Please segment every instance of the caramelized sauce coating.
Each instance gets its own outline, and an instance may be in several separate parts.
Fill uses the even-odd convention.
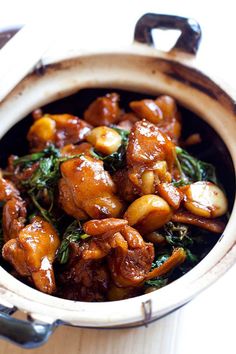
[[[24,226],[25,221],[27,212],[26,209],[26,204],[24,200],[20,196],[20,192],[16,188],[12,182],[7,180],[3,178],[0,178],[0,201],[5,203],[3,206],[2,219],[2,223],[4,242],[6,242],[11,239],[17,237],[18,233]]]
[[[23,228],[19,233],[18,237],[9,241],[4,245],[2,253],[4,258],[11,263],[19,274],[23,276],[31,276],[37,289],[43,292],[51,294],[51,293],[55,292],[56,288],[54,273],[52,266],[52,264],[55,258],[56,252],[60,244],[59,238],[56,231],[50,224],[39,217],[35,217],[32,223]]]
[[[133,126],[139,119],[136,115],[130,112],[131,113],[124,113],[119,117],[119,121],[117,125],[120,128],[129,131],[131,130]]]
[[[119,96],[115,93],[110,93],[112,94],[107,94],[106,96],[97,98],[94,102],[92,102],[86,111],[85,110],[84,117],[85,121],[94,126],[108,125],[113,124],[117,122],[120,114],[120,109],[118,105],[119,100]]]
[[[225,223],[222,221],[218,219],[210,219],[195,215],[187,211],[183,210],[179,210],[172,216],[171,220],[175,222],[178,222],[186,224],[194,225],[212,232],[218,233],[222,233],[225,227]]]
[[[74,255],[73,259],[63,272],[59,273],[59,279],[61,285],[57,293],[57,295],[70,300],[81,301],[106,301],[108,292],[110,279],[109,272],[106,266],[100,261],[87,261],[79,257],[80,251],[77,249],[76,244],[71,244],[71,248],[75,247],[78,254]]]
[[[127,156],[128,176],[131,182],[138,188],[141,195],[146,194],[146,185],[145,181],[142,177],[147,170],[153,173],[148,177],[151,178],[151,185],[148,189],[149,194],[152,190],[152,185],[154,190],[159,183],[167,182],[171,182],[171,175],[175,162],[175,146],[168,137],[168,136],[163,133],[153,124],[145,120],[143,120],[136,123],[132,129],[130,135],[127,150]],[[147,182],[149,185],[149,180]]]
[[[145,99],[145,100],[131,102],[130,105],[131,108],[136,114],[140,119],[145,119],[152,123],[156,124],[163,120],[163,114],[161,110],[154,100],[149,99]]]
[[[90,217],[98,219],[109,217],[116,217],[120,215],[124,206],[116,195],[116,187],[108,172],[104,170],[103,162],[86,155],[62,163],[61,165],[62,181],[59,185],[60,199],[60,203],[67,213],[70,207],[74,210],[67,214],[75,216],[78,207],[80,209]],[[69,193],[65,192],[65,184],[67,188],[70,192],[71,197],[72,198],[68,197]],[[73,199],[73,207],[71,204],[71,198]]]
[[[65,145],[78,143],[84,140],[86,136],[91,129],[91,127],[89,124],[75,116],[68,114],[63,114],[53,115],[47,114],[42,117],[34,122],[29,131],[27,137],[32,151],[40,151],[49,145],[53,144],[57,147],[62,147]]]
[[[19,197],[20,193],[15,187],[13,183],[10,181],[6,179],[2,178],[0,178],[0,201],[7,201],[14,197],[17,198]]]
[[[93,236],[96,236],[93,239],[98,248],[102,249],[104,253],[103,257],[107,254],[109,254],[109,263],[111,275],[113,280],[118,287],[139,286],[144,279],[146,275],[150,270],[154,256],[154,249],[152,244],[144,242],[142,237],[137,230],[125,224],[125,220],[107,219],[106,220],[100,221],[93,220],[86,223],[84,227],[86,232],[92,230]],[[88,250],[84,250],[83,254],[87,255]],[[110,251],[114,248],[114,252]]]
[[[169,136],[174,143],[178,143],[179,139],[181,135],[181,117],[174,99],[172,97],[165,95],[161,95],[156,100],[146,99],[138,101],[134,101],[129,104],[131,108],[140,119],[145,119],[154,124],[164,133]]]
[[[25,223],[27,213],[25,203],[22,199],[18,198],[12,198],[6,202],[3,208],[3,212],[2,221],[3,229],[4,241],[6,242],[11,239],[17,237],[19,233],[23,228]]]
[[[175,100],[171,97],[166,95],[163,95],[158,97],[155,101],[155,102],[161,110],[163,114],[163,118],[158,124],[158,126],[162,132],[168,135],[175,144],[178,144],[181,134],[182,127],[181,120],[181,116],[179,111],[178,110]]]
[[[73,261],[74,255],[71,256],[71,266],[67,266],[67,269],[63,275],[63,281],[66,281],[65,274],[73,274],[76,267],[80,268],[82,273],[86,272],[86,278],[91,276],[87,273],[89,268],[92,273],[93,265],[97,263],[99,272],[103,259],[108,256],[108,272],[106,278],[107,280],[109,275],[109,286],[126,288],[127,287],[139,287],[150,270],[154,256],[154,249],[153,244],[145,242],[140,234],[133,228],[127,225],[126,220],[112,218],[102,220],[90,220],[84,224],[84,231],[92,236],[88,241],[84,241],[79,245],[75,246],[77,255]],[[74,275],[70,276],[72,288],[76,287],[84,287],[84,294],[86,294],[86,299],[88,302],[88,296],[91,296],[91,280],[86,285],[83,278],[79,274],[75,280]],[[85,298],[78,292],[75,298],[80,300]],[[97,285],[95,281],[94,298],[97,298]]]
[[[157,186],[157,190],[160,196],[167,201],[169,205],[173,207],[174,209],[178,209],[180,207],[181,201],[182,201],[184,197],[183,193],[181,193],[181,191],[170,183],[161,183]]]
[[[92,145],[86,142],[84,142],[78,145],[70,144],[66,145],[62,148],[60,149],[61,155],[66,157],[80,155],[80,154],[84,154],[88,153],[89,155],[90,150],[92,147]]]

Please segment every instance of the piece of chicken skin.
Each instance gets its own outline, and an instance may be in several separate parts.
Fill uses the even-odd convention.
[[[40,151],[52,144],[60,148],[68,144],[73,144],[78,143],[83,141],[88,133],[92,128],[89,124],[75,116],[68,114],[59,114],[53,115],[49,114],[45,114],[41,119],[36,120],[30,128],[27,137],[32,151]]]
[[[51,294],[55,292],[56,288],[54,273],[52,265],[56,255],[57,250],[60,244],[60,240],[56,231],[51,224],[39,217],[35,217],[32,222],[21,230],[18,237],[7,242],[3,247],[2,254],[4,259],[12,264],[18,273],[22,276],[27,276],[31,277],[37,289],[45,293]]]
[[[98,219],[110,217],[116,217],[120,215],[123,208],[123,204],[116,195],[116,187],[108,172],[104,170],[103,162],[87,155],[82,155],[82,156],[63,162],[61,166],[62,182],[59,183],[59,190],[60,196],[59,200],[62,207],[68,214],[76,217],[77,211],[78,208],[90,217]],[[66,193],[62,191],[66,184],[68,188],[67,188]],[[68,203],[70,203],[70,198],[74,199],[72,203],[67,207]],[[69,196],[68,190],[70,193],[70,197]]]
[[[97,259],[102,258],[108,255],[108,263],[112,278],[117,287],[122,287],[139,286],[143,281],[150,270],[154,259],[154,248],[152,243],[145,242],[137,230],[127,225],[123,219],[106,219],[102,220],[93,220],[89,221],[84,224],[84,231],[89,234],[89,232],[93,234],[92,239],[88,242],[89,246],[88,248],[83,250],[82,257],[87,260]]]
[[[73,156],[81,154],[90,154],[90,150],[92,149],[92,145],[90,143],[84,142],[82,143],[77,145],[71,144],[66,145],[62,148],[60,150],[61,156],[70,157],[68,156]]]
[[[21,230],[23,229],[25,224],[27,213],[25,203],[22,199],[17,198],[13,198],[9,200],[8,200],[3,207],[2,222],[3,232],[4,238],[4,242],[7,242],[8,240],[16,238]]]
[[[128,177],[129,179],[139,191],[140,195],[155,193],[158,183],[171,182],[172,176],[172,172],[174,168],[176,157],[175,146],[167,135],[161,132],[157,126],[145,120],[143,120],[135,123],[135,124],[130,133],[127,151],[127,155]]]
[[[85,121],[95,126],[110,125],[115,123],[118,121],[120,114],[120,109],[118,105],[119,99],[119,95],[115,93],[111,93],[104,96],[105,97],[100,97],[98,98],[90,104],[86,111],[85,110],[84,117]]]
[[[20,197],[20,193],[11,181],[0,177],[0,201],[6,203],[3,205],[2,222],[3,233],[4,243],[11,239],[17,237],[20,231],[24,226],[27,214],[26,205],[25,201]]]
[[[158,124],[158,126],[162,132],[168,135],[174,143],[178,145],[181,136],[182,126],[182,121],[180,111],[179,111],[175,100],[171,97],[166,95],[163,95],[158,97],[155,101],[155,102],[161,110],[163,114],[163,118]]]
[[[138,101],[133,101],[129,103],[131,108],[139,119],[145,119],[154,124],[164,133],[169,136],[172,141],[176,144],[178,144],[181,134],[182,125],[181,120],[181,116],[176,104],[175,100],[171,97],[166,95],[161,95],[156,100],[150,99],[146,99]]]
[[[16,197],[16,198],[20,196],[20,192],[17,189],[12,182],[4,178],[0,178],[0,200],[1,202],[10,200],[11,198]]]

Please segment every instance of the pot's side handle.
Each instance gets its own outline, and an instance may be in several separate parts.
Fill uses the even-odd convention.
[[[135,28],[134,39],[139,42],[147,44],[153,46],[154,44],[152,34],[152,29],[171,29],[180,30],[181,34],[176,43],[172,49],[176,49],[192,54],[196,54],[200,43],[201,37],[201,29],[199,24],[195,20],[173,15],[167,15],[151,13],[147,13],[140,18],[136,24]]]
[[[57,321],[50,324],[40,323],[17,319],[10,316],[16,309],[9,309],[2,306],[0,308],[0,337],[20,346],[24,348],[35,348],[45,343],[58,325],[59,324]]]

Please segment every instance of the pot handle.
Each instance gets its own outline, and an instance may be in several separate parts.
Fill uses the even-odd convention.
[[[27,349],[39,347],[46,342],[55,329],[59,324],[58,320],[51,324],[45,323],[40,323],[23,320],[16,319],[11,317],[10,314],[14,313],[16,310],[15,308],[11,309],[4,307],[0,305],[0,337],[20,346]]]
[[[201,27],[195,20],[173,15],[167,15],[151,13],[147,13],[140,18],[136,24],[135,29],[134,36],[134,40],[141,43],[145,43],[152,46],[154,45],[153,38],[151,33],[153,29],[169,29],[180,30],[181,34],[176,43],[172,49],[177,49],[190,54],[196,54],[200,43],[201,37]]]

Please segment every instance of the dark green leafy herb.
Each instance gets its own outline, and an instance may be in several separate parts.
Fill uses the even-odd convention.
[[[81,154],[67,157],[61,157],[59,151],[55,147],[50,156],[44,156],[40,158],[38,167],[27,181],[23,181],[22,184],[30,188],[30,191],[39,190],[45,188],[49,188],[55,185],[60,177],[60,168],[59,168],[61,163],[70,159],[81,156]]]
[[[53,156],[49,156],[51,157],[44,158],[39,162],[39,166],[36,170],[28,180],[23,182],[24,186],[25,185],[32,190],[37,190],[45,188],[50,187],[55,184],[58,180],[60,176],[59,166],[60,162],[60,159],[58,158],[55,159]]]
[[[153,279],[152,279],[145,282],[145,286],[152,286],[159,289],[167,284],[168,278],[166,277],[158,277]],[[170,254],[165,253],[158,256],[157,257],[155,261],[155,262],[152,263],[152,267],[151,269],[157,268],[161,266],[170,256]]]
[[[104,168],[108,171],[112,173],[113,171],[113,173],[120,169],[124,168],[126,164],[126,149],[125,145],[122,144],[117,151],[109,155],[107,155],[105,156],[97,152],[93,149],[90,150],[91,155],[96,158],[102,160],[104,164]]]
[[[81,154],[67,157],[62,157],[59,149],[55,148],[56,147],[52,145],[45,149],[41,152],[28,155],[18,158],[14,160],[14,165],[19,166],[21,170],[28,168],[34,164],[38,163],[36,170],[32,173],[31,177],[26,180],[21,181],[21,184],[24,186],[34,205],[44,219],[45,218],[49,222],[53,223],[56,228],[56,222],[52,212],[54,204],[54,197],[55,187],[60,177],[60,164],[65,161],[81,156]],[[47,209],[46,207],[45,209],[43,201],[46,193],[48,201]]]
[[[155,262],[152,263],[152,267],[151,269],[157,268],[161,266],[170,256],[170,254],[165,253],[160,255],[156,258]]]
[[[28,193],[31,198],[32,201],[34,205],[40,213],[43,218],[47,221],[52,224],[57,228],[57,223],[54,217],[51,212],[50,207],[49,210],[48,210],[43,207],[38,200],[40,199],[34,194],[34,192],[29,191]],[[34,216],[36,215],[35,211],[34,213],[33,212]]]
[[[162,235],[167,242],[157,246],[155,250],[155,260],[152,265],[152,269],[160,267],[170,256],[172,253],[174,248],[178,247],[182,247],[186,254],[186,260],[180,265],[164,276],[158,277],[145,282],[145,286],[161,287],[169,283],[178,278],[190,270],[203,259],[213,246],[217,240],[218,236],[206,230],[199,230],[199,228],[191,225],[187,225],[179,223],[168,222],[163,228],[158,230],[158,233]]]
[[[173,222],[169,222],[163,227],[164,231],[164,235],[166,239],[167,242],[171,245],[177,247],[185,247],[190,245],[194,242],[190,236],[190,230],[188,225],[183,224],[179,223],[175,224]]]
[[[160,278],[157,278],[153,280],[149,280],[145,282],[145,285],[147,286],[156,287],[154,288],[158,289],[166,285],[168,281],[168,278],[164,278],[158,277]]]
[[[184,274],[193,268],[200,260],[199,256],[196,255],[192,253],[192,252],[189,248],[185,248],[186,258],[185,262],[179,266],[179,270],[181,273],[182,276]]]
[[[176,147],[177,161],[177,166],[179,169],[181,175],[181,179],[177,181],[173,181],[174,186],[178,186],[185,185],[193,182],[202,181],[210,181],[218,185],[218,183],[214,166],[210,164],[197,159],[189,154],[189,153],[180,147]]]
[[[78,221],[75,220],[68,226],[64,233],[62,242],[59,249],[58,254],[57,256],[60,263],[63,264],[67,263],[69,256],[69,246],[71,242],[79,242],[79,241],[87,238],[91,236],[85,234],[81,225]]]
[[[59,157],[60,157],[60,152],[54,145],[50,145],[50,146],[43,150],[43,151],[27,155],[17,158],[13,161],[14,166],[21,165],[21,167],[27,167],[38,161],[39,161],[43,158],[49,157],[53,156],[54,158]]]

